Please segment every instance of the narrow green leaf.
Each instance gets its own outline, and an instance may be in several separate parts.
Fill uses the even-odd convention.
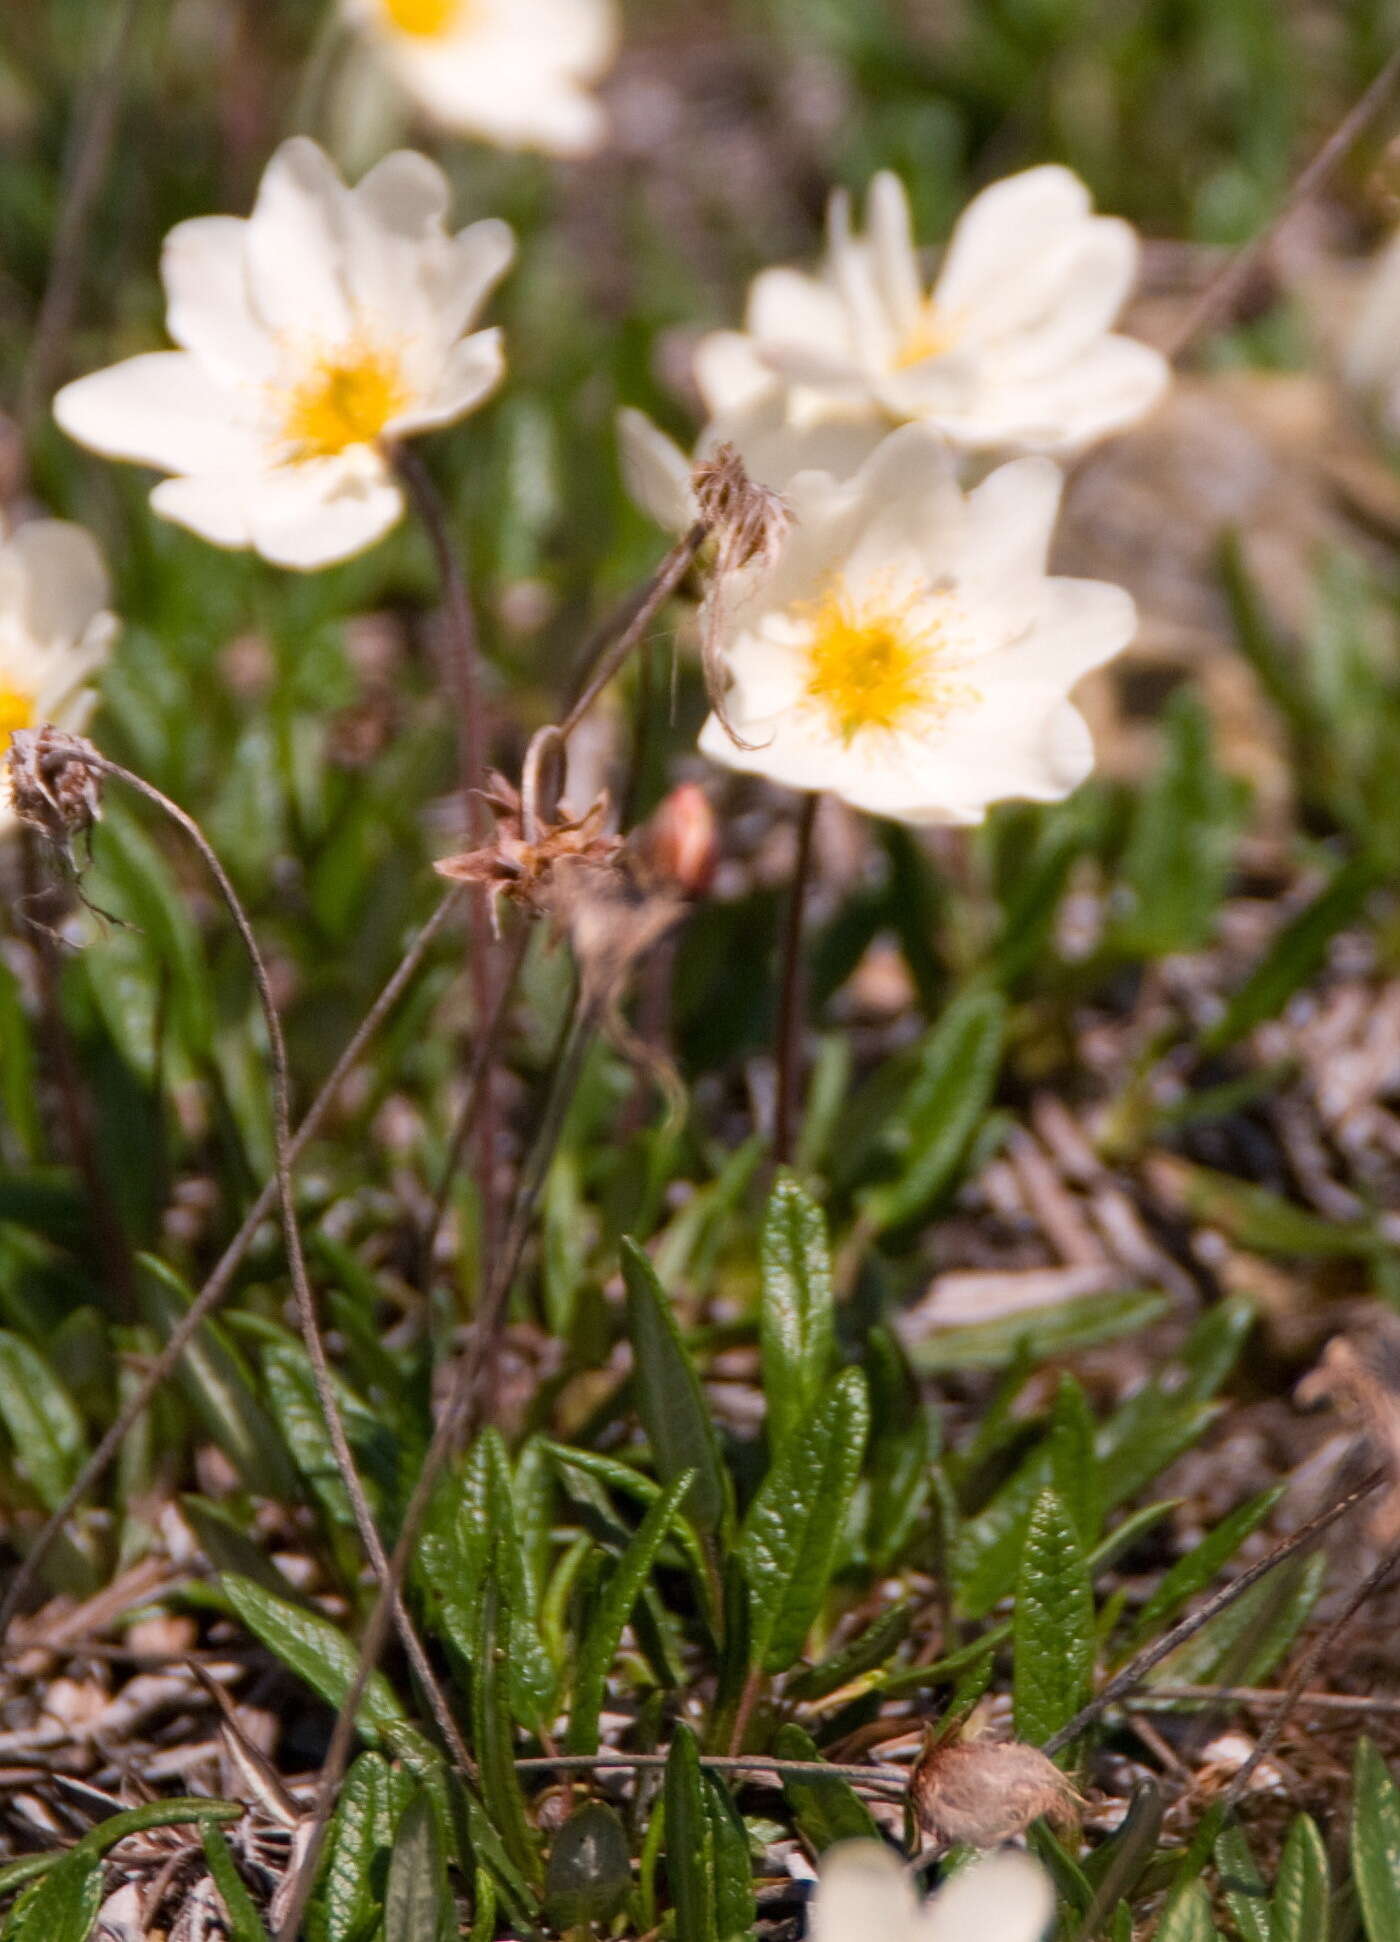
[[[268,1942],[268,1932],[238,1871],[226,1839],[214,1824],[206,1822],[201,1825],[201,1839],[210,1874],[222,1900],[227,1918],[231,1942]]]
[[[762,1293],[760,1339],[770,1452],[775,1457],[816,1403],[829,1375],[834,1343],[834,1304],[829,1246],[822,1211],[794,1178],[780,1177],[769,1202],[761,1243]]]
[[[0,1411],[18,1463],[46,1510],[53,1512],[65,1496],[87,1449],[81,1416],[74,1403],[45,1360],[23,1337],[0,1329]]]
[[[1326,1848],[1315,1822],[1307,1814],[1299,1814],[1292,1823],[1281,1855],[1270,1910],[1274,1942],[1330,1942],[1331,1889],[1330,1870]]]
[[[290,1669],[333,1707],[339,1707],[350,1687],[359,1659],[357,1647],[326,1618],[279,1598],[251,1580],[230,1573],[220,1577],[220,1588],[240,1620]],[[367,1738],[374,1739],[392,1723],[404,1720],[404,1712],[384,1675],[376,1672],[367,1683],[357,1723]]]
[[[513,1866],[536,1889],[541,1879],[540,1854],[526,1815],[522,1791],[514,1763],[514,1746],[508,1696],[507,1656],[503,1643],[509,1636],[509,1601],[504,1569],[490,1570],[482,1595],[476,1650],[472,1656],[472,1709],[482,1797],[485,1809]]]
[[[1128,1290],[1060,1302],[1038,1314],[1011,1315],[994,1321],[948,1326],[909,1344],[908,1354],[915,1368],[925,1374],[966,1369],[1000,1369],[1011,1366],[1023,1351],[1034,1365],[1091,1346],[1141,1332],[1168,1312],[1171,1300],[1156,1290]]]
[[[444,1942],[450,1925],[455,1928],[454,1912],[436,1814],[427,1791],[418,1791],[402,1816],[394,1841],[384,1902],[384,1942]]]
[[[1147,1684],[1261,1684],[1279,1662],[1303,1627],[1322,1589],[1327,1567],[1324,1556],[1290,1559],[1220,1612],[1153,1669]]]
[[[327,1835],[326,1857],[309,1927],[314,1942],[352,1942],[370,1931],[379,1918],[394,1830],[412,1784],[406,1775],[394,1772],[379,1753],[366,1751],[355,1760],[346,1774]]]
[[[1126,908],[1112,935],[1120,951],[1150,957],[1199,948],[1209,941],[1226,887],[1239,808],[1239,791],[1221,772],[1215,761],[1210,714],[1189,684],[1176,691],[1164,712],[1165,745],[1158,769],[1138,799],[1122,869]]]
[[[1372,1740],[1363,1737],[1357,1749],[1353,1780],[1354,1794],[1351,1839],[1352,1871],[1368,1942],[1393,1942],[1400,1933],[1400,1792]]]
[[[1361,855],[1342,865],[1321,893],[1282,928],[1256,968],[1228,1002],[1223,1013],[1201,1038],[1202,1049],[1214,1054],[1237,1042],[1262,1022],[1277,1017],[1294,994],[1311,980],[1325,961],[1334,936],[1358,918],[1378,880],[1378,867],[1372,859]]]
[[[1231,1823],[1222,1828],[1215,1845],[1215,1857],[1221,1895],[1237,1929],[1241,1942],[1274,1942],[1267,1887],[1242,1831],[1237,1824]]]
[[[633,1241],[624,1237],[621,1253],[626,1292],[627,1324],[636,1364],[637,1405],[661,1480],[668,1485],[685,1472],[693,1475],[685,1507],[699,1530],[716,1531],[723,1519],[727,1500],[724,1475],[713,1425],[697,1376],[669,1302],[648,1257]]]
[[[825,1596],[869,1431],[865,1383],[859,1371],[848,1370],[835,1380],[822,1401],[793,1436],[776,1464],[769,1470],[749,1510],[735,1556],[749,1592],[751,1665],[773,1672],[785,1669],[799,1657]]]
[[[920,1216],[951,1183],[990,1104],[1000,1064],[1006,1013],[1005,1002],[998,993],[983,990],[966,993],[951,1003],[921,1046],[916,1072],[904,1101],[886,1129],[884,1142],[899,1169],[894,1180],[868,1189],[861,1202],[862,1217],[875,1232],[898,1227]]]
[[[880,1838],[872,1815],[847,1782],[839,1776],[797,1776],[790,1774],[782,1776],[782,1785],[792,1805],[794,1819],[804,1839],[818,1856],[841,1840],[859,1838]],[[809,1735],[798,1725],[790,1721],[780,1728],[775,1741],[775,1751],[782,1760],[808,1762],[820,1759],[820,1751]]]
[[[589,1755],[598,1749],[599,1720],[605,1696],[607,1675],[617,1652],[624,1629],[645,1586],[658,1553],[691,1482],[689,1473],[682,1473],[649,1508],[631,1544],[610,1571],[599,1607],[580,1649],[565,1751]]]
[[[1193,1598],[1213,1581],[1246,1539],[1267,1520],[1287,1486],[1277,1485],[1236,1508],[1189,1550],[1162,1576],[1138,1615],[1127,1642],[1130,1651],[1158,1633]]]
[[[15,1942],[88,1942],[102,1900],[102,1864],[98,1854],[80,1847],[62,1856],[44,1878],[29,1891],[21,1908],[17,1908],[14,1928]]]
[[[1057,1492],[1047,1489],[1037,1499],[1026,1530],[1014,1613],[1014,1717],[1017,1737],[1035,1746],[1057,1732],[1085,1704],[1091,1690],[1094,1644],[1094,1605],[1089,1570],[1075,1523]]]
[[[1203,1167],[1176,1162],[1187,1213],[1198,1222],[1220,1228],[1237,1246],[1262,1254],[1310,1258],[1365,1258],[1386,1244],[1372,1222],[1330,1220],[1251,1182]]]
[[[696,1740],[690,1727],[682,1721],[675,1726],[665,1771],[664,1788],[666,1872],[674,1911],[676,1942],[720,1942],[717,1920],[713,1845],[703,1799],[703,1777]]]
[[[1185,1883],[1173,1893],[1155,1931],[1153,1942],[1218,1942],[1218,1936],[1212,1919],[1209,1899],[1205,1889],[1198,1880]]]
[[[241,1819],[245,1811],[243,1804],[202,1797],[171,1797],[120,1812],[91,1828],[73,1848],[26,1856],[0,1867],[0,1896],[4,1896],[50,1872],[72,1854],[80,1853],[102,1856],[127,1837],[153,1829],[208,1821],[225,1824]]]
[[[1097,1542],[1103,1521],[1104,1495],[1095,1448],[1095,1422],[1083,1390],[1070,1374],[1062,1374],[1057,1392],[1049,1437],[1053,1485],[1074,1522],[1085,1549]]]

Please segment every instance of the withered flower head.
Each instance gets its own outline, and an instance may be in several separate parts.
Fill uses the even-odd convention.
[[[449,879],[485,885],[491,900],[493,922],[498,923],[500,897],[504,896],[537,914],[554,914],[555,876],[560,864],[584,864],[605,870],[613,865],[622,847],[621,839],[605,830],[609,803],[605,792],[581,815],[575,816],[560,803],[554,821],[540,822],[528,836],[521,794],[503,775],[494,772],[483,798],[496,820],[492,839],[477,849],[438,861],[434,868]]]
[[[86,739],[46,724],[36,729],[18,729],[13,732],[7,756],[12,813],[66,848],[77,835],[89,830],[101,814],[101,773],[95,762],[96,751]]]
[[[692,484],[700,517],[710,528],[716,544],[716,566],[721,573],[772,561],[791,523],[791,515],[781,495],[751,478],[736,446],[725,442],[693,468]]]
[[[940,1744],[930,1738],[911,1775],[910,1798],[921,1831],[930,1843],[941,1848],[964,1844],[989,1849],[1023,1834],[1036,1819],[1044,1817],[1060,1829],[1076,1826],[1078,1797],[1069,1779],[1043,1754],[1027,1744],[962,1741]]]
[[[1295,1395],[1303,1405],[1327,1400],[1361,1433],[1377,1460],[1384,1466],[1389,1478],[1368,1525],[1377,1542],[1387,1547],[1400,1539],[1400,1326],[1382,1323],[1361,1337],[1336,1336],[1328,1342],[1318,1366],[1300,1382]]]

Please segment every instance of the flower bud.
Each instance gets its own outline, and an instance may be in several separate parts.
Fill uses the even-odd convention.
[[[645,852],[647,863],[658,878],[674,886],[687,898],[703,897],[713,881],[718,857],[716,818],[706,795],[698,783],[681,783],[666,796],[650,820],[645,833]]]

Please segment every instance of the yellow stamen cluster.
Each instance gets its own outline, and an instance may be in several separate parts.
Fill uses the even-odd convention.
[[[450,29],[456,29],[469,0],[380,0],[390,26],[403,33],[418,38],[430,39],[442,36]]]
[[[34,696],[0,679],[0,749],[7,748],[14,733],[19,730],[32,728],[35,724],[36,714]]]
[[[375,443],[389,423],[410,400],[395,359],[375,349],[354,349],[321,357],[310,372],[287,393],[282,418],[282,431],[298,460],[338,455],[354,445]]]
[[[867,729],[887,731],[926,726],[943,714],[964,690],[939,671],[938,662],[947,645],[942,622],[929,614],[926,594],[922,590],[898,600],[875,594],[858,603],[839,580],[804,611],[811,628],[805,696],[826,713],[835,732],[847,744]]]
[[[931,297],[922,303],[917,321],[897,349],[894,360],[894,369],[904,370],[949,351],[956,339],[949,320]]]

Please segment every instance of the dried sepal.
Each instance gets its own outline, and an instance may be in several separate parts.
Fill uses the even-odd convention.
[[[584,862],[603,869],[613,864],[622,847],[621,839],[606,830],[609,803],[605,792],[582,814],[575,816],[561,803],[552,822],[540,822],[528,837],[520,792],[503,776],[495,772],[482,796],[496,823],[490,840],[474,850],[437,861],[437,872],[455,881],[482,884],[489,893],[494,925],[499,922],[499,900],[503,896],[537,914],[551,914],[551,883],[559,864]]]
[[[15,815],[67,850],[77,836],[88,832],[101,815],[101,772],[94,746],[82,737],[46,724],[34,730],[16,729],[11,738],[8,760],[11,801]]]
[[[929,1844],[942,1848],[963,1844],[985,1850],[1022,1835],[1033,1822],[1042,1817],[1060,1829],[1073,1829],[1078,1823],[1079,1797],[1070,1780],[1043,1753],[1025,1743],[966,1740],[939,1743],[930,1736],[910,1778],[910,1801],[921,1832]]]

